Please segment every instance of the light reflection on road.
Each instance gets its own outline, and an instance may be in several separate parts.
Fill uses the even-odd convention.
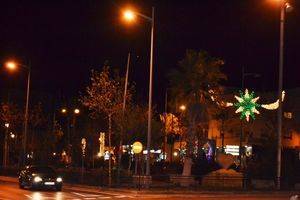
[[[32,198],[34,200],[41,200],[42,198],[42,196],[40,192],[34,192]]]
[[[55,199],[58,200],[63,200],[62,192],[57,192],[55,196],[56,196]]]

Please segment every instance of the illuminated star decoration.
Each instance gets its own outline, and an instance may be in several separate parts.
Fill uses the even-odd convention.
[[[262,107],[263,108],[267,110],[274,110],[278,109],[279,105],[279,99],[276,101],[272,103],[266,104],[258,104],[257,102],[259,99],[259,97],[255,97],[253,91],[250,95],[248,90],[246,88],[245,93],[244,93],[240,91],[240,96],[235,96],[235,97],[238,102],[236,103],[229,102],[223,101],[218,99],[213,90],[208,91],[210,95],[212,101],[216,103],[217,105],[221,107],[226,108],[234,106],[237,107],[236,113],[241,113],[241,119],[246,119],[249,123],[250,117],[251,116],[253,120],[254,118],[255,120],[255,114],[260,114],[260,112],[256,109]],[[285,98],[285,91],[283,91],[281,97],[281,101],[283,102]]]
[[[246,88],[245,93],[244,93],[240,91],[240,96],[235,96],[235,97],[238,102],[233,105],[238,108],[237,109],[235,112],[236,113],[241,113],[240,119],[246,119],[247,123],[249,121],[250,117],[250,115],[253,120],[255,119],[255,114],[260,114],[260,113],[257,109],[262,106],[256,102],[261,98],[259,97],[255,97],[254,92],[251,92],[249,95],[249,92]]]

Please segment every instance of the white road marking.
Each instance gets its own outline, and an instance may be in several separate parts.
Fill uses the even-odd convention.
[[[119,193],[107,192],[105,192],[100,190],[99,193],[103,195],[117,196],[121,196],[123,194]]]
[[[106,199],[111,199],[115,198],[120,199],[125,199],[134,198],[133,196],[129,196],[107,192],[101,192],[98,194],[91,194],[83,192],[68,192],[64,194],[62,193],[61,192],[56,194],[55,197],[51,197],[49,193],[42,193],[44,194],[43,197],[42,197],[40,192],[35,192],[32,194],[24,194],[25,197],[27,197],[27,199],[35,200],[39,200],[40,198],[47,199],[61,199],[63,194],[64,198],[66,198],[72,200],[87,200]],[[68,198],[68,195],[76,195],[74,196],[69,196]],[[77,195],[77,199],[76,197]]]
[[[90,197],[95,197],[104,196],[102,195],[92,194],[88,194],[85,196]]]
[[[31,199],[33,198],[29,195],[24,194],[26,197]]]
[[[70,192],[73,194],[77,195],[78,196],[85,197],[87,196],[80,193],[74,192]]]

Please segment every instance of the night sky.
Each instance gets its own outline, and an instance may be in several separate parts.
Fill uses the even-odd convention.
[[[147,15],[151,15],[151,6],[155,6],[156,14],[154,81],[155,104],[162,104],[165,89],[167,85],[166,75],[170,69],[176,67],[177,62],[183,58],[186,49],[207,50],[211,55],[225,59],[223,70],[228,76],[228,80],[224,84],[228,86],[240,87],[241,81],[242,65],[246,72],[253,72],[262,74],[261,78],[254,78],[248,77],[245,82],[246,87],[254,88],[258,90],[275,90],[277,86],[279,34],[279,3],[275,0],[191,0],[182,1],[158,0],[154,1],[96,0],[67,1],[63,0],[18,0],[7,0],[1,2],[0,13],[0,59],[2,63],[9,58],[15,58],[24,63],[31,63],[33,72],[32,79],[33,90],[47,92],[53,94],[59,93],[66,97],[76,96],[82,91],[88,83],[90,68],[100,69],[104,62],[108,60],[111,66],[119,69],[124,74],[127,55],[129,51],[133,54],[130,73],[130,80],[135,81],[138,95],[146,103],[148,88],[148,79],[150,36],[150,24],[142,19],[131,25],[124,23],[121,19],[120,14],[123,6],[130,6]],[[300,43],[300,2],[296,0],[290,0],[294,8],[292,13],[287,13],[285,62],[284,71],[284,88],[300,87],[299,71],[300,65],[299,55]],[[0,68],[0,88],[10,87],[23,89],[26,81],[24,73],[11,74]]]

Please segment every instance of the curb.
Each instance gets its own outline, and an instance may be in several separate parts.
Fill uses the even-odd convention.
[[[18,183],[18,178],[4,176],[0,176],[0,181],[8,182],[17,183]]]

